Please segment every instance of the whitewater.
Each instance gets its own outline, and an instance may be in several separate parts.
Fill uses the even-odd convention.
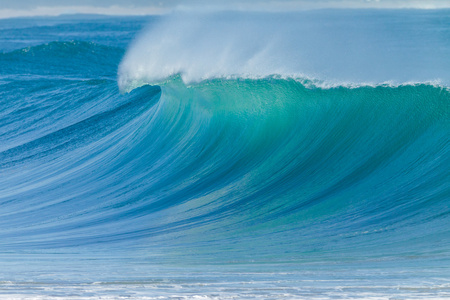
[[[0,299],[428,299],[450,298],[450,26],[449,10],[315,10],[289,13],[238,12],[176,12],[166,16],[140,17],[70,16],[0,20]]]

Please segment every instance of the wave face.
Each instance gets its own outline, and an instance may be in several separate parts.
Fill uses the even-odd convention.
[[[212,18],[204,17],[180,30],[182,21],[162,20],[139,36],[126,54],[121,41],[91,42],[92,35],[101,39],[121,22],[136,30],[142,27],[142,19],[71,20],[63,32],[60,25],[22,28],[23,32],[46,32],[32,37],[34,41],[81,28],[93,28],[77,41],[52,41],[14,50],[10,43],[0,55],[1,74],[0,81],[0,260],[5,270],[0,279],[6,298],[19,294],[31,297],[118,297],[118,293],[138,298],[185,299],[196,296],[214,299],[239,297],[303,299],[351,297],[447,297],[450,254],[450,141],[450,89],[446,86],[448,69],[434,69],[439,57],[412,62],[409,69],[391,73],[383,69],[381,78],[370,80],[368,71],[357,81],[340,74],[334,78],[311,76],[292,60],[292,74],[269,66],[286,67],[296,49],[279,48],[281,56],[273,56],[275,48],[260,52],[268,27],[270,36],[282,28],[281,39],[295,35],[311,40],[294,30],[288,34],[287,25],[294,17],[275,15],[260,29],[227,22],[233,17],[245,22],[241,14],[227,14],[212,27]],[[431,28],[436,23],[448,32],[448,26],[440,22],[441,12],[399,12],[371,12],[363,25],[375,27],[375,19],[391,20],[394,14],[406,15],[405,27],[416,17]],[[307,12],[299,22],[315,24],[318,14],[336,25],[351,17],[362,22],[356,12],[324,12]],[[406,57],[420,57],[410,47],[391,50],[398,54],[407,48]],[[427,63],[421,78],[412,71]],[[392,41],[391,47],[411,45],[404,41]],[[433,36],[415,47],[424,50]],[[15,47],[27,42],[30,35],[25,34]],[[261,15],[251,15],[247,20],[260,22]],[[342,54],[338,48],[325,63]],[[257,30],[264,31],[250,40],[246,38]],[[214,30],[224,30],[219,41]],[[355,64],[346,71],[365,67]],[[245,30],[231,35],[240,26]],[[437,78],[441,84],[428,82]],[[216,49],[208,45],[217,42]]]

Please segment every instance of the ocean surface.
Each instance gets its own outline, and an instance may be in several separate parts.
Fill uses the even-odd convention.
[[[205,14],[180,12],[168,16],[142,17],[67,16],[0,20],[0,299],[450,299],[450,10],[320,10],[291,13],[218,12]]]

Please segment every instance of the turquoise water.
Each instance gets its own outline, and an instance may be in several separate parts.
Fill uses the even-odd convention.
[[[258,14],[226,13],[213,16],[123,17],[74,16],[0,20],[0,49],[0,299],[126,299],[426,299],[450,297],[450,210],[449,159],[450,104],[449,75],[450,25],[447,11],[317,11],[292,14]]]

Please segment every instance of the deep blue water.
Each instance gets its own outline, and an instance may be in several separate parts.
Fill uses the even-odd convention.
[[[449,11],[346,11],[340,10],[277,14],[223,13],[211,15],[176,14],[166,17],[125,17],[73,16],[0,20],[0,299],[117,299],[121,298],[144,299],[415,299],[450,297],[450,59],[450,24]]]

